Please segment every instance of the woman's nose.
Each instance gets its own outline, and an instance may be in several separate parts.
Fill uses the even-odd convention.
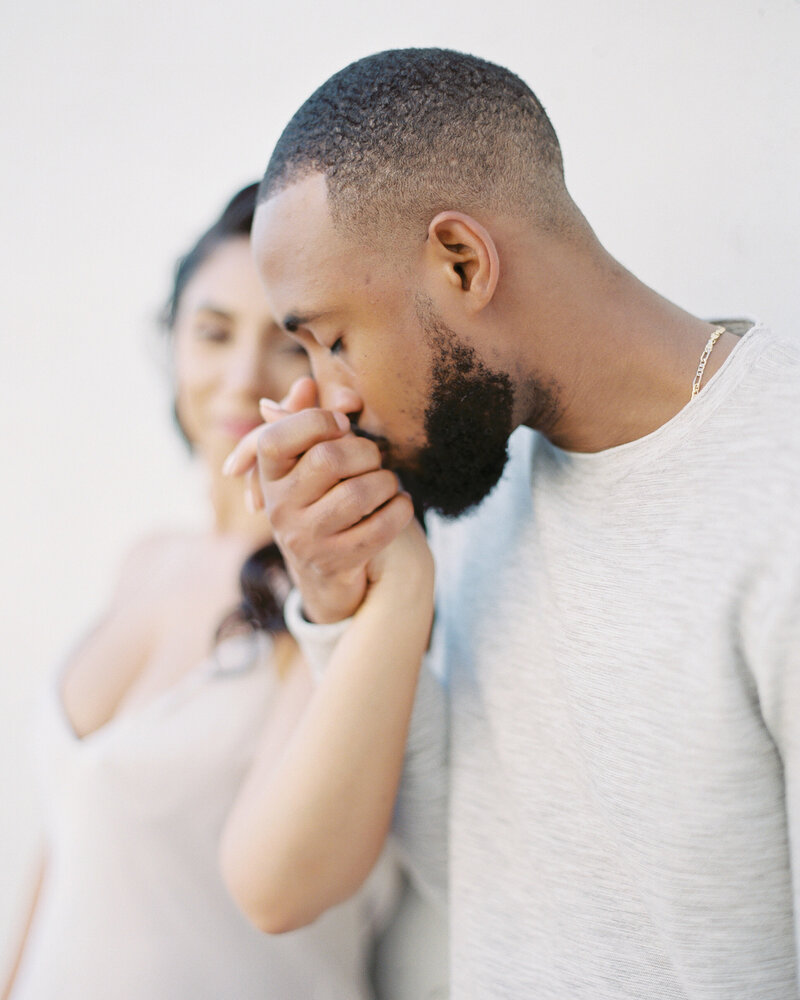
[[[233,392],[251,395],[256,398],[264,393],[263,380],[263,371],[264,367],[262,359],[257,351],[245,348],[232,352],[226,370],[226,380],[229,389]]]

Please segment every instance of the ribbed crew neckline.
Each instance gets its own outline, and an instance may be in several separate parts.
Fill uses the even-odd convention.
[[[645,462],[668,451],[703,424],[749,371],[753,361],[769,342],[769,329],[760,322],[755,321],[699,394],[665,423],[653,431],[635,440],[595,452],[583,452],[564,450],[546,439],[542,443],[562,470],[577,475],[602,478],[624,474],[635,463]]]

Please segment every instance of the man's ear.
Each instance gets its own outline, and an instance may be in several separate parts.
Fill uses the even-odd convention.
[[[494,240],[486,228],[469,215],[455,211],[445,211],[436,215],[429,225],[426,252],[428,262],[453,289],[469,295],[468,306],[472,311],[477,312],[484,308],[493,298],[499,278],[500,268],[499,256]]]

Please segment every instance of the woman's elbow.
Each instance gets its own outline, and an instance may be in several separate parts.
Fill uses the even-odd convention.
[[[243,915],[259,930],[268,934],[282,934],[297,930],[314,922],[321,912],[309,905],[309,900],[298,897],[297,891],[290,891],[289,885],[303,885],[299,879],[290,880],[276,872],[271,872],[264,866],[259,866],[257,872],[252,864],[245,863],[237,847],[223,839],[220,849],[219,862],[223,881],[230,896]]]
[[[261,932],[272,935],[278,935],[288,933],[308,926],[315,921],[318,915],[301,914],[279,907],[269,909],[258,907],[260,908],[251,908],[249,912],[243,910],[250,921]]]

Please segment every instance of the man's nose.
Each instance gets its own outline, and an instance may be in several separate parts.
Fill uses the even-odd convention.
[[[325,388],[320,386],[320,404],[322,408],[340,412],[350,416],[359,415],[363,407],[363,403],[358,393],[348,385],[334,384]]]
[[[327,359],[321,363],[315,364],[312,358],[312,366],[318,387],[320,406],[325,409],[341,412],[347,415],[359,415],[363,407],[363,402],[359,393],[348,376],[341,369],[334,359]]]

